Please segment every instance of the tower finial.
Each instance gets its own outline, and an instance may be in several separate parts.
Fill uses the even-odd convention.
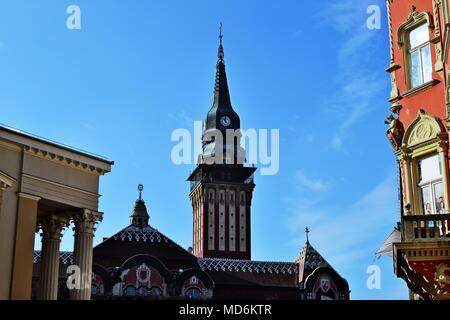
[[[136,200],[134,208],[130,215],[131,223],[134,227],[143,228],[147,227],[148,225],[149,219],[149,215],[144,201],[142,198],[142,192],[144,188],[143,184],[138,184],[137,188],[139,192],[139,196],[138,200]]]
[[[219,49],[218,55],[219,61],[222,61],[224,57],[224,52],[222,44],[223,35],[222,30],[223,32],[223,26],[222,22],[220,22],[219,33],[219,42],[220,40]]]
[[[138,186],[139,196],[139,201],[142,201],[142,192],[144,189],[144,188],[143,184],[139,184]]]
[[[309,244],[309,234],[310,230],[307,226],[305,229],[306,239],[306,243]]]

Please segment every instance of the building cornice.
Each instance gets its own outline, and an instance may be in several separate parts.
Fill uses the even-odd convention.
[[[24,152],[33,156],[35,156],[61,164],[92,173],[102,175],[111,171],[108,169],[103,166],[98,166],[84,162],[69,156],[48,151],[44,149],[41,149],[27,145],[23,147]]]
[[[0,141],[2,141],[20,146],[24,152],[30,155],[36,156],[68,166],[95,174],[101,175],[111,171],[111,166],[115,163],[97,156],[72,148],[62,145],[37,137],[0,125]]]

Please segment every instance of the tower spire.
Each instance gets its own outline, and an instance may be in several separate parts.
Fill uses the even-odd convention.
[[[137,199],[133,210],[130,216],[131,224],[136,227],[141,228],[148,226],[149,219],[149,215],[144,201],[142,198],[142,191],[144,190],[144,186],[141,184],[139,184],[138,187],[139,194],[139,198]]]
[[[228,86],[224,60],[223,37],[223,26],[220,22],[219,31],[219,37],[218,60],[216,66],[216,72],[214,90],[213,104],[212,109],[214,111],[219,108],[232,110],[230,95]],[[216,127],[216,121],[209,121],[208,125],[211,125],[211,127]]]
[[[219,42],[218,57],[219,61],[221,61],[223,62],[224,55],[223,44],[222,46],[223,33],[222,35],[223,25],[221,21],[219,29]]]

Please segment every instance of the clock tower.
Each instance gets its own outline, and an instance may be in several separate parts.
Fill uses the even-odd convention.
[[[193,209],[193,252],[197,257],[240,259],[251,260],[251,203],[254,186],[253,175],[257,168],[244,166],[245,158],[245,151],[241,146],[240,118],[232,108],[225,69],[222,41],[222,33],[220,33],[220,40],[212,106],[207,115],[203,125],[202,144],[202,152],[199,156],[197,166],[188,179],[191,183],[190,197]]]

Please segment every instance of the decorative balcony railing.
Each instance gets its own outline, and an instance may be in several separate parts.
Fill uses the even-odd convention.
[[[401,226],[402,230],[402,241],[413,241],[436,240],[444,238],[450,239],[450,215],[446,214],[437,214],[435,215],[416,215],[406,216],[402,217],[402,221]]]

